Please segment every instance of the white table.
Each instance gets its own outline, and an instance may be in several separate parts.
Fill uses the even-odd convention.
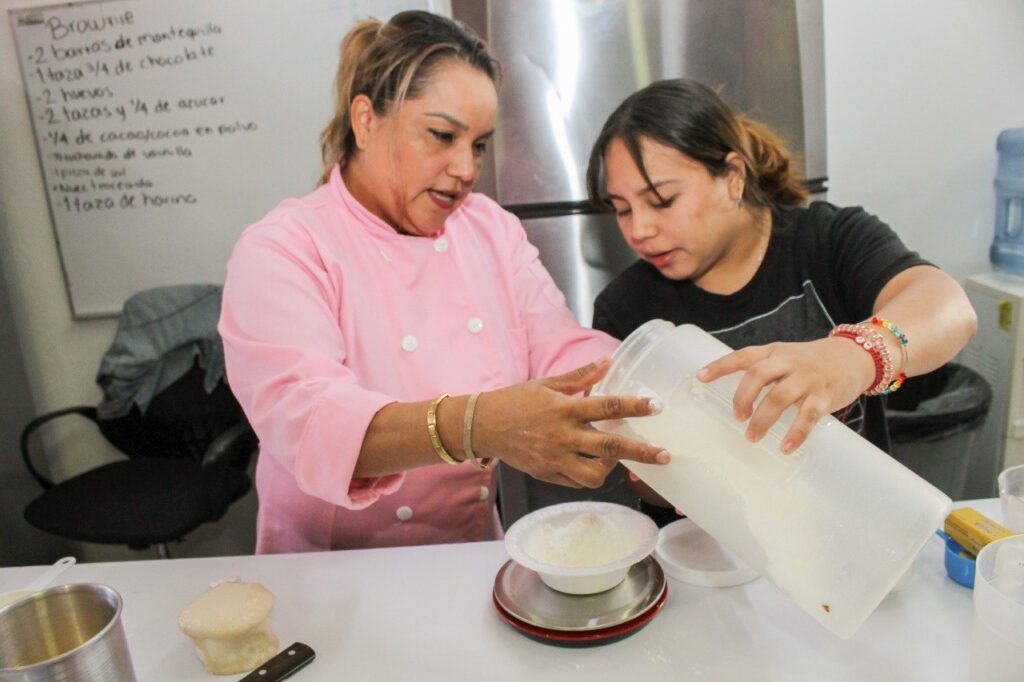
[[[178,611],[214,581],[229,576],[263,583],[278,596],[271,623],[283,646],[298,640],[313,646],[318,658],[293,678],[298,682],[353,680],[584,680],[588,682],[638,680],[881,681],[968,680],[973,593],[945,576],[942,543],[934,537],[921,553],[906,584],[883,602],[851,640],[837,639],[762,578],[742,586],[722,589],[693,587],[670,579],[667,605],[645,628],[628,638],[599,648],[561,649],[529,640],[499,618],[490,602],[494,576],[507,558],[502,542],[306,554],[84,564],[71,567],[62,575],[63,582],[101,582],[122,594],[128,643],[139,679],[145,682],[233,679],[208,675],[176,624]],[[0,568],[0,591],[20,589],[40,572],[40,567]],[[999,500],[959,502],[1001,521]]]

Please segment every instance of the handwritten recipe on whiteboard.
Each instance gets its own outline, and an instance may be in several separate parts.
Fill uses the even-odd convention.
[[[306,0],[115,0],[13,10],[10,14],[50,211],[74,316],[85,317],[118,314],[126,297],[142,289],[168,284],[223,281],[226,261],[240,233],[286,197],[305,195],[314,188],[321,172],[318,136],[333,113],[332,86],[341,38],[354,21],[371,15],[383,20],[403,9],[419,8],[450,14],[446,2]]]

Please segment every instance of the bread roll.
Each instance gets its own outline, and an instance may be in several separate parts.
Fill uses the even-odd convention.
[[[227,675],[251,671],[276,654],[279,641],[270,628],[270,614],[275,600],[273,593],[258,583],[226,581],[216,584],[185,607],[178,618],[180,628],[193,642],[208,671],[215,674]]]

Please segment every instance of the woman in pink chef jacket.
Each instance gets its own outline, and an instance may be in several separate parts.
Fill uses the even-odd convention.
[[[220,323],[230,384],[259,438],[257,552],[288,552],[485,540],[502,536],[494,508],[492,460],[501,460],[539,479],[575,487],[599,487],[618,459],[665,463],[670,456],[657,448],[592,429],[589,421],[654,414],[661,406],[643,398],[582,396],[602,376],[617,341],[577,323],[516,218],[483,195],[471,193],[496,119],[498,66],[481,41],[464,25],[424,12],[402,12],[386,23],[366,19],[345,36],[336,81],[336,114],[321,137],[325,169],[321,185],[306,197],[286,200],[242,234],[229,262]]]

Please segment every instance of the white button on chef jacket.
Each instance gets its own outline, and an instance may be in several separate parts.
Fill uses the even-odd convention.
[[[481,486],[479,493],[479,500],[486,500],[489,496],[490,492],[488,486]]]
[[[481,332],[484,328],[484,324],[482,320],[477,317],[473,317],[468,320],[467,325],[468,330],[472,333],[477,334]]]
[[[408,506],[402,506],[396,510],[396,514],[397,518],[401,521],[406,521],[412,518],[413,514],[413,510]]]
[[[434,240],[433,246],[434,250],[439,253],[445,253],[448,249],[448,240],[444,237],[440,237]]]
[[[408,352],[412,352],[416,350],[418,346],[418,342],[415,336],[411,335],[408,335],[403,338],[401,342],[401,346],[404,350]]]

